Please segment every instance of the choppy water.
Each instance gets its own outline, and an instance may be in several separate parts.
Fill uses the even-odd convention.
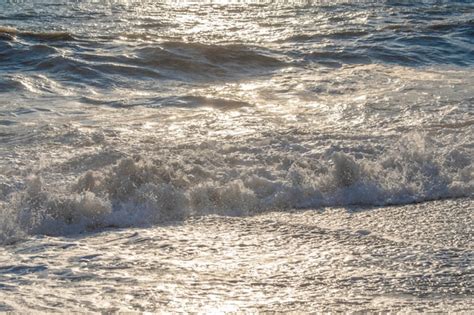
[[[474,1],[318,1],[272,2],[48,1],[0,1],[0,8],[0,241],[3,245],[0,266],[0,310],[75,311],[152,310],[210,311],[338,310],[468,311],[473,309],[472,216],[474,188]]]

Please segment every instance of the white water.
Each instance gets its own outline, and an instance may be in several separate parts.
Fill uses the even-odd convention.
[[[262,80],[213,88],[217,96],[224,90],[233,94],[246,93],[243,101],[254,106],[209,107],[207,98],[197,109],[165,108],[159,110],[143,108],[126,109],[88,108],[81,109],[77,103],[61,110],[58,105],[54,111],[32,111],[7,128],[3,147],[2,222],[2,239],[9,240],[23,234],[65,234],[107,226],[139,226],[213,213],[242,216],[267,211],[326,206],[365,205],[372,206],[410,203],[449,198],[471,197],[474,190],[471,103],[463,101],[469,92],[472,74],[463,70],[439,72],[421,69],[415,73],[408,68],[350,67],[329,75],[338,82],[338,92],[309,98],[307,85],[282,94],[272,93],[274,100],[265,99],[266,105],[257,103],[269,87],[261,87]],[[284,83],[287,75],[273,78],[277,86]],[[335,82],[319,83],[321,89],[329,89]],[[370,89],[375,80],[385,82]],[[433,94],[422,92],[432,85]],[[66,112],[73,109],[78,112],[73,116]],[[289,106],[288,102],[300,105]]]

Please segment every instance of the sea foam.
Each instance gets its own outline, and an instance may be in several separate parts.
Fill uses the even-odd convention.
[[[65,185],[45,184],[40,174],[28,176],[23,190],[10,192],[4,202],[2,216],[2,234],[5,239],[12,234],[13,226],[23,233],[58,234],[74,233],[106,226],[140,226],[182,220],[190,216],[213,214],[237,216],[250,215],[266,211],[284,211],[288,209],[333,206],[378,206],[413,203],[445,198],[472,197],[474,190],[474,170],[468,153],[455,149],[442,151],[435,147],[434,142],[417,133],[403,138],[393,147],[374,159],[356,158],[351,154],[338,151],[316,157],[305,157],[288,162],[276,154],[277,160],[261,160],[262,149],[254,148],[233,147],[233,154],[216,156],[223,150],[229,151],[229,146],[203,150],[194,152],[199,158],[193,157],[193,151],[182,151],[180,157],[173,154],[167,156],[123,158],[114,164],[100,169],[86,171],[73,182]],[[251,163],[247,152],[254,150]]]

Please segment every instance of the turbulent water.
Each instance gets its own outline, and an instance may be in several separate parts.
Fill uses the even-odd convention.
[[[0,1],[0,307],[0,311],[172,311],[196,312],[283,311],[473,311],[474,108],[474,2],[470,1],[86,1]]]

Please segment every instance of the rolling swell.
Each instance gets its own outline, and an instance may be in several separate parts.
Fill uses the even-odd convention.
[[[341,11],[332,6],[321,8],[322,12],[328,13],[327,20],[314,21],[324,26],[316,29],[311,28],[284,36],[277,36],[272,45],[266,45],[265,39],[260,46],[254,45],[251,40],[222,42],[218,44],[200,40],[179,41],[179,34],[171,30],[180,27],[175,21],[146,17],[141,18],[130,28],[120,25],[128,19],[119,19],[116,31],[104,28],[107,24],[101,25],[97,31],[86,27],[90,21],[86,19],[77,25],[67,25],[67,31],[38,31],[19,27],[15,28],[0,26],[0,55],[2,62],[0,69],[11,71],[17,70],[39,72],[65,84],[72,80],[81,85],[107,89],[114,86],[136,88],[138,81],[162,81],[169,80],[191,82],[233,80],[248,76],[264,75],[288,66],[312,67],[321,65],[335,67],[358,64],[381,63],[408,66],[445,65],[468,66],[474,64],[472,45],[473,20],[468,7],[463,11],[446,14],[443,5],[431,7],[424,6],[372,7],[352,5]],[[267,23],[271,32],[277,32],[285,15],[284,11],[271,16]],[[365,18],[362,24],[351,21],[355,17]],[[94,11],[81,13],[85,17],[94,15]],[[143,33],[143,25],[148,25],[148,29]],[[85,33],[84,29],[89,29],[91,33]],[[363,14],[368,9],[369,14]],[[100,16],[105,19],[107,15]]]
[[[346,64],[388,63],[407,66],[446,65],[468,66],[474,64],[473,50],[468,48],[473,44],[472,37],[474,28],[473,20],[465,17],[460,19],[451,19],[447,21],[430,21],[426,23],[403,23],[387,21],[385,25],[370,25],[339,27],[334,30],[328,30],[292,35],[275,41],[280,44],[289,43],[312,47],[307,50],[287,51],[290,55],[305,62],[327,63],[331,62],[340,66]]]
[[[55,80],[89,84],[99,87],[102,83],[104,88],[116,84],[128,86],[135,85],[130,80],[168,79],[181,81],[200,80],[235,79],[243,75],[260,74],[280,68],[286,63],[276,57],[270,56],[270,52],[260,48],[241,45],[208,45],[195,43],[165,42],[158,44],[148,44],[130,48],[125,48],[108,53],[98,54],[90,51],[101,49],[99,44],[90,41],[74,43],[72,36],[61,34],[50,34],[22,32],[11,30],[7,33],[4,28],[6,36],[21,34],[49,40],[53,39],[59,41],[66,39],[71,40],[67,47],[51,43],[34,41],[23,43],[12,41],[0,46],[0,56],[4,62],[0,65],[2,69],[11,71],[18,69],[47,74]]]

